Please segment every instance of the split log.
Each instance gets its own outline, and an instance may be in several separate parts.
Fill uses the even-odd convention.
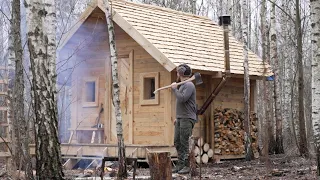
[[[197,145],[200,147],[202,147],[203,143],[204,142],[202,137],[199,137],[198,142],[197,140]]]
[[[208,152],[208,151],[210,148],[209,144],[207,143],[206,142],[203,146],[203,148],[204,152]]]
[[[213,156],[213,150],[211,149],[209,149],[207,153],[209,158],[212,158]]]
[[[209,159],[207,154],[203,154],[201,158],[201,159],[204,164],[207,164]]]
[[[235,109],[229,109],[216,109],[214,112],[214,123],[215,127],[214,142],[215,142],[212,147],[214,147],[214,155],[244,155],[244,123],[243,125],[244,117],[243,112],[239,111]],[[253,112],[250,116],[250,120],[251,130],[250,134],[252,138],[252,148],[254,153],[258,152],[258,145],[257,120],[256,116]]]
[[[201,156],[197,156],[196,159],[197,164],[200,164],[201,158]]]
[[[156,180],[172,180],[172,168],[171,161],[170,152],[149,152],[147,155],[149,166],[151,179]]]
[[[200,154],[198,155],[202,155],[204,153],[203,148],[200,148]]]
[[[198,146],[195,146],[194,152],[195,156],[198,156],[200,154],[200,150]]]

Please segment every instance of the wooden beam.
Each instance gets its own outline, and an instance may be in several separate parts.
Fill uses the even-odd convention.
[[[78,161],[77,159],[68,159],[63,165],[64,168],[68,170],[74,169],[73,168],[76,164]]]
[[[133,97],[134,91],[134,51],[132,50],[129,55],[129,98],[129,118],[128,116],[129,124],[129,143],[132,144],[134,143],[133,124],[134,109],[133,103],[134,105],[134,95]]]
[[[112,90],[111,79],[112,78],[111,73],[111,68],[110,59],[106,59],[105,68],[106,73],[105,94],[105,102],[104,121],[105,126],[104,127],[104,139],[103,143],[110,143],[112,135],[111,128],[112,114],[111,116],[112,108],[112,104],[111,100],[112,94],[111,95]]]

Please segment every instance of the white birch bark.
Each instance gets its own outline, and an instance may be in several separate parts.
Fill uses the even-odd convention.
[[[292,91],[293,87],[291,82],[293,78],[293,64],[292,60],[289,55],[290,54],[288,44],[289,34],[288,30],[289,31],[288,27],[291,26],[291,22],[288,16],[283,12],[282,11],[280,15],[282,20],[284,21],[280,24],[282,35],[282,40],[284,45],[285,43],[285,46],[280,46],[281,58],[284,64],[283,67],[283,79],[282,77],[283,85],[282,83],[283,89],[283,125],[283,132],[284,139],[283,141],[284,149],[290,149],[290,151],[285,151],[286,154],[291,153],[292,153],[292,150],[296,151],[297,147],[296,139],[293,135],[295,131],[294,129],[293,122],[293,112],[291,107],[293,102],[291,102],[292,96],[293,96]],[[281,6],[283,10],[287,11],[288,4],[287,0],[282,0],[281,2]]]
[[[27,0],[25,4],[27,11],[28,41],[28,45],[30,56],[30,60],[32,76],[32,94],[35,117],[36,147],[36,173],[38,179],[63,179],[64,175],[62,169],[60,146],[58,138],[58,126],[56,92],[56,70],[55,66],[56,62],[56,23],[55,4],[54,0]]]
[[[312,38],[312,73],[312,120],[313,124],[314,142],[316,148],[317,164],[317,179],[319,179],[320,175],[320,120],[320,1],[318,0],[315,0],[311,1],[311,16]]]
[[[271,1],[271,13],[270,20],[271,18],[270,37],[270,51],[271,61],[273,62],[274,66],[274,104],[275,110],[276,130],[276,137],[275,152],[276,154],[280,154],[284,153],[283,147],[282,132],[282,119],[281,108],[280,89],[279,68],[280,65],[278,60],[277,47],[276,23],[276,19],[275,14],[276,16],[276,10],[275,6],[276,0]]]
[[[110,56],[112,69],[112,73],[113,95],[113,103],[115,108],[116,126],[117,131],[118,147],[119,167],[118,174],[118,178],[125,178],[127,175],[126,168],[125,155],[125,151],[123,135],[122,120],[121,110],[120,103],[120,91],[118,73],[118,69],[117,52],[116,47],[115,30],[113,24],[112,17],[112,13],[109,7],[107,0],[103,0],[103,5],[106,10],[106,18],[108,26],[109,43],[110,47]]]
[[[247,0],[242,0],[242,20],[243,46],[243,50],[244,64],[243,62],[244,68],[244,118],[244,128],[245,132],[244,139],[245,144],[246,160],[248,161],[252,160],[253,156],[252,148],[251,144],[250,125],[250,82],[249,75],[248,54],[248,15],[247,4]]]

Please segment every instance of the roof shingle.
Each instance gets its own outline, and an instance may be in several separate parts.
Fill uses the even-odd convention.
[[[187,63],[194,69],[208,71],[220,71],[224,72],[224,54],[223,29],[208,18],[185,13],[155,6],[140,4],[124,1],[112,1],[112,9],[128,22],[134,28],[142,35],[162,53],[175,65],[177,66],[182,63]],[[243,44],[238,42],[233,36],[229,35],[231,73],[236,74],[243,74]],[[250,51],[248,52],[249,64],[249,74],[257,76],[268,76],[272,75],[271,67],[268,64],[264,65],[262,60],[257,55]]]

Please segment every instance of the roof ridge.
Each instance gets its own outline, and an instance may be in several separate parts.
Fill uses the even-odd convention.
[[[185,12],[172,9],[168,8],[155,5],[140,3],[136,3],[124,0],[110,0],[110,2],[116,2],[127,3],[133,5],[144,7],[147,7],[151,9],[156,9],[165,11],[174,13],[188,16],[196,18],[204,19],[205,20],[209,20],[213,22],[215,25],[216,23],[209,18],[205,16],[202,16],[189,13]]]

